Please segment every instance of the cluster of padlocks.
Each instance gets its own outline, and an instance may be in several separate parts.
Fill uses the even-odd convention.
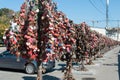
[[[37,8],[38,6],[36,1],[34,0],[26,0],[22,5],[20,9],[20,12],[18,17],[15,16],[17,15],[13,15],[13,20],[10,21],[10,25],[11,24],[9,29],[8,30],[7,29],[3,38],[8,50],[10,50],[10,52],[17,55],[18,57],[20,54],[24,57],[26,57],[32,59],[36,59],[34,58],[38,55],[36,53],[40,50],[37,47],[37,24],[36,22],[37,18],[38,8]]]
[[[19,17],[17,17],[13,16],[13,20],[11,20],[11,25],[9,29],[5,32],[4,40],[7,47],[11,52],[12,53],[19,55],[21,54],[28,58],[35,59],[38,54],[37,53],[41,50],[37,48],[38,36],[37,32],[38,26],[37,27],[38,23],[37,21],[40,17],[41,35],[41,48],[43,52],[41,53],[44,53],[52,59],[55,54],[55,53],[59,53],[55,56],[61,56],[61,54],[69,53],[70,54],[74,46],[76,41],[75,38],[75,30],[73,22],[66,17],[65,14],[60,11],[57,11],[56,3],[53,2],[49,0],[39,2],[42,3],[38,5],[38,2],[35,0],[26,0],[26,1],[21,7]],[[43,14],[39,17],[38,18],[38,12]],[[41,7],[42,10],[39,11],[38,6],[42,6]],[[64,58],[66,57],[65,55]]]
[[[53,2],[49,0],[47,1],[43,1],[42,3],[43,7],[42,10],[44,10],[44,11],[41,17],[41,24],[40,24],[42,29],[41,32],[41,38],[42,36],[41,42],[43,42],[42,49],[45,50],[45,53],[51,55],[51,54],[56,56],[59,57],[63,54],[64,54],[64,55],[68,53],[69,54],[70,54],[73,48],[73,44],[75,44],[75,37],[74,39],[75,29],[73,23],[73,22],[66,17],[65,14],[60,11],[57,11],[56,8],[56,3]],[[65,58],[67,59],[66,55]],[[56,54],[58,55],[55,55]]]
[[[87,64],[91,64],[90,62],[92,57],[97,57],[101,55],[100,52],[102,49],[106,49],[119,44],[119,42],[111,39],[95,31],[91,30],[89,26],[84,22],[82,23],[78,25],[77,24],[76,31],[76,36],[77,34],[76,43],[76,59],[80,59],[78,61],[82,60],[86,60],[85,64],[86,63]]]
[[[77,34],[76,43],[76,58],[79,60],[77,61],[81,60],[85,60],[86,59],[86,63],[90,63],[89,62],[87,59],[89,59],[92,55],[93,53],[94,55],[95,49],[96,47],[97,49],[99,40],[97,36],[99,34],[96,34],[94,30],[93,32],[88,25],[84,22],[82,23],[78,25],[77,24],[76,31],[76,36]]]
[[[53,59],[54,57],[59,58],[61,58],[61,60],[65,60],[69,58],[70,56],[68,55],[75,55],[76,53],[76,57],[82,57],[79,55],[86,56],[91,56],[97,54],[98,51],[106,46],[111,46],[119,43],[102,35],[97,32],[90,30],[90,27],[85,24],[84,22],[80,24],[74,24],[72,20],[68,19],[64,13],[60,11],[57,11],[57,8],[56,3],[55,3],[50,0],[44,0],[46,1],[41,0],[38,4],[38,1],[36,0],[26,0],[22,5],[20,9],[20,13],[18,17],[17,18],[14,14],[13,17],[13,18],[10,22],[11,25],[9,29],[8,30],[7,29],[3,38],[8,50],[10,50],[10,51],[18,56],[21,54],[25,57],[27,57],[31,59],[36,59],[37,56],[40,50],[37,45],[38,41],[38,28],[39,26],[41,35],[40,33],[41,38],[40,41],[41,45],[40,46],[43,54],[44,54],[48,57],[46,58]],[[39,22],[38,23],[38,18],[41,21]],[[42,15],[38,16],[38,14],[39,13]]]

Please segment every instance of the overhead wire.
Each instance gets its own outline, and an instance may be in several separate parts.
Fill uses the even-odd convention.
[[[97,8],[91,0],[89,0],[90,4],[100,13],[104,15],[105,15],[101,10]]]
[[[106,6],[103,1],[104,0],[99,0],[103,6],[103,7],[107,7]]]
[[[106,9],[106,5],[104,4],[103,0],[99,0],[101,4],[100,7],[102,4],[102,8],[99,9],[105,10]],[[94,2],[92,3],[98,5],[96,2],[96,0],[91,0]],[[102,10],[101,12],[103,13]],[[97,0],[97,2],[98,2],[98,1]],[[97,7],[98,7],[98,6],[97,5]]]

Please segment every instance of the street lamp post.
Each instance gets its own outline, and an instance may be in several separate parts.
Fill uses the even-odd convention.
[[[109,12],[108,8],[109,4],[109,0],[106,0],[106,28],[108,28],[108,23],[109,19],[108,10]]]

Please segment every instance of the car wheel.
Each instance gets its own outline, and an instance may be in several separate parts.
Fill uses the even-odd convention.
[[[27,64],[25,68],[25,72],[28,74],[34,74],[35,72],[35,68],[33,64]]]

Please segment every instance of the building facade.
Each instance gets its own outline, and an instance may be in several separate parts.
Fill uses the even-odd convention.
[[[91,30],[95,30],[95,31],[99,32],[99,33],[104,35],[115,40],[120,41],[120,33],[119,29],[113,28],[109,29],[111,28],[107,29],[103,28],[92,28],[91,26]]]

